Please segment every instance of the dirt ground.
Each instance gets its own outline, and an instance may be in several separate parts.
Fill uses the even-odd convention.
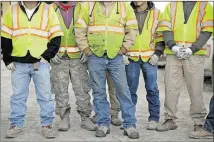
[[[120,127],[111,126],[111,133],[104,138],[97,138],[94,136],[94,132],[90,132],[86,130],[80,128],[80,118],[75,109],[75,97],[70,85],[69,87],[71,107],[71,127],[68,132],[58,132],[57,135],[58,135],[56,139],[47,140],[40,135],[39,118],[39,107],[36,101],[36,97],[34,87],[34,85],[31,81],[30,88],[30,92],[27,104],[28,106],[27,114],[25,120],[25,134],[13,139],[5,139],[4,135],[9,126],[8,118],[10,110],[10,105],[9,103],[12,92],[11,88],[10,71],[9,72],[1,61],[1,141],[18,141],[22,142],[25,141],[52,141],[93,141],[91,142],[98,141],[181,141],[185,142],[190,141],[197,141],[195,142],[205,141],[207,142],[208,140],[195,140],[189,138],[189,132],[193,130],[193,124],[189,115],[189,107],[190,103],[188,93],[185,84],[182,90],[178,106],[179,110],[177,114],[179,118],[177,121],[179,128],[173,131],[164,132],[150,131],[146,130],[147,121],[148,113],[148,104],[146,100],[146,95],[144,87],[144,83],[142,75],[140,77],[140,83],[138,91],[138,95],[139,95],[136,114],[137,120],[137,127],[140,133],[140,138],[137,140],[131,140],[123,135],[123,131],[118,128]],[[164,105],[164,99],[165,95],[164,90],[164,68],[158,70],[158,83],[160,92],[161,110],[161,122],[163,121]],[[210,99],[213,93],[210,91],[204,91],[203,95],[205,104],[207,109],[209,104]],[[58,115],[55,118],[53,127],[56,129],[59,119]],[[209,140],[211,142],[214,140]]]

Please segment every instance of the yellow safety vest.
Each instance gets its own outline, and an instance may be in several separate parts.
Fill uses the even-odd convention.
[[[160,22],[159,26],[158,31],[172,31],[173,33],[174,39],[177,45],[180,46],[187,47],[191,47],[192,43],[196,41],[201,31],[206,31],[214,33],[213,32],[213,9],[211,5],[207,2],[197,2],[194,7],[186,24],[184,22],[184,18],[183,3],[181,2],[171,2],[166,8]],[[202,49],[195,53],[195,55],[206,55],[206,51],[203,47]],[[166,48],[165,53],[168,54],[173,54],[173,52],[168,48]]]
[[[158,26],[158,22],[160,18],[160,11],[157,9],[155,8],[149,11],[148,12],[147,17],[146,17],[142,32],[142,33],[138,35],[134,44],[128,51],[129,58],[133,60],[134,61],[138,61],[140,57],[141,58],[143,62],[147,62],[152,55],[153,55],[155,48],[155,43],[162,41],[163,41],[163,37],[159,32],[159,35],[156,31],[156,30]]]
[[[112,10],[110,15],[107,19],[105,15],[103,15],[100,9],[100,2],[89,2],[84,5],[82,9],[82,13],[78,19],[76,25],[75,23],[75,27],[80,28],[88,28],[87,35],[89,47],[94,54],[99,57],[102,57],[105,52],[107,52],[107,56],[112,59],[113,58],[117,55],[121,47],[122,47],[123,41],[125,34],[125,26],[126,26],[131,29],[137,29],[137,22],[133,11],[129,3],[122,2],[118,2],[118,9],[119,13],[117,13],[117,4],[115,4],[113,9]]]
[[[74,28],[73,24],[74,26],[73,19],[68,29],[67,28],[65,24],[59,8],[57,8],[57,4],[55,3],[54,2],[53,6],[56,11],[57,14],[60,22],[61,27],[63,31],[64,35],[61,39],[61,43],[59,53],[62,55],[67,51],[68,56],[71,58],[80,58],[80,51],[77,45],[75,38],[74,29]],[[82,3],[78,2],[75,7],[74,16],[74,21],[76,21],[78,17],[81,7],[81,4]]]
[[[27,15],[21,10],[19,3],[18,5],[18,3],[12,6],[3,17],[3,23],[1,29],[1,36],[7,38],[12,39],[13,48],[12,52],[12,56],[17,57],[22,57],[26,56],[27,52],[29,51],[31,55],[35,58],[39,59],[44,52],[47,48],[47,45],[49,41],[53,38],[58,36],[62,36],[63,34],[61,30],[57,16],[53,8],[51,8],[46,4],[42,2],[39,7],[39,8],[37,12],[29,22]]]

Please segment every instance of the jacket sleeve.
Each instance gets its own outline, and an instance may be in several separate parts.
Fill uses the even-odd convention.
[[[49,41],[51,42],[48,42],[47,46],[47,50],[45,50],[43,54],[41,56],[46,60],[47,60],[49,63],[51,58],[52,58],[58,53],[61,42],[61,36],[58,36],[53,38]]]
[[[3,60],[6,66],[10,64],[12,61],[13,63],[13,59],[11,55],[13,48],[12,43],[12,39],[4,38],[6,37],[1,37],[1,47],[3,56]]]
[[[135,15],[135,14],[132,7],[128,4],[125,2],[124,2],[126,7],[126,11],[125,24],[125,35],[121,49],[124,51],[125,50],[129,50],[131,46],[133,46],[137,36],[137,34],[139,34],[137,22]]]
[[[169,48],[169,49],[173,49],[171,48],[176,45],[176,42],[174,41],[173,32],[171,31],[164,31],[163,34],[163,36],[165,43]]]

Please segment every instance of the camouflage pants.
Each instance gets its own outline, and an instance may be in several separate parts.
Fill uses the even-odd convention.
[[[120,110],[120,105],[118,99],[116,97],[116,89],[114,85],[113,80],[112,81],[111,77],[107,71],[106,73],[108,88],[108,90],[109,94],[111,107],[110,108],[110,115],[113,116],[118,116],[118,114]]]
[[[89,92],[91,89],[89,86],[89,78],[87,70],[87,64],[82,64],[80,63],[80,59],[69,59],[65,57],[63,57],[61,63],[59,64],[55,64],[51,63],[51,67],[52,67],[51,71],[52,91],[55,95],[56,107],[55,113],[58,115],[62,118],[66,112],[70,111],[69,95],[68,90],[68,86],[70,81],[71,81],[74,93],[76,97],[77,112],[83,117],[87,117],[90,116],[92,110],[92,106],[90,102],[90,97],[91,99]]]

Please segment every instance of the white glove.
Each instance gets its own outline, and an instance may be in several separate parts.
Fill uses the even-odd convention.
[[[9,70],[14,71],[16,70],[14,63],[13,62],[11,63],[10,64],[6,66]]]
[[[183,59],[188,59],[193,53],[191,49],[190,48],[187,48],[183,49],[184,54]]]
[[[40,61],[40,62],[45,63],[50,63],[42,57]]]
[[[153,54],[149,60],[148,62],[152,65],[155,66],[153,65],[157,65],[159,58],[156,54]]]
[[[124,55],[123,56],[124,64],[127,65],[131,62],[128,60],[128,56]]]
[[[184,54],[183,49],[185,47],[173,46],[172,49],[172,53],[173,51],[178,59],[183,59]]]
[[[88,57],[85,53],[81,52],[80,57],[80,63],[82,63],[82,64],[88,61]]]
[[[54,58],[51,59],[51,63],[52,62],[55,64],[60,64],[61,63],[61,59],[63,57],[58,53],[57,53]]]

